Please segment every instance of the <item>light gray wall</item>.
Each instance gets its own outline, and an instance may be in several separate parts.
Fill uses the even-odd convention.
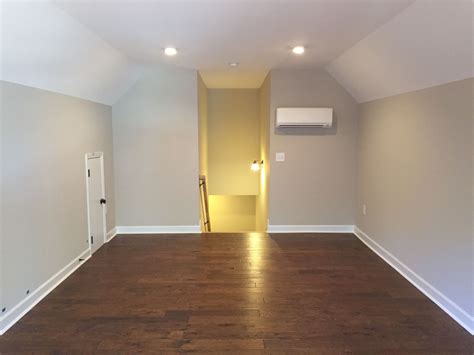
[[[355,160],[356,135],[358,107],[353,98],[328,74],[324,70],[312,69],[295,70],[287,69],[271,70],[270,149],[271,168],[270,181],[269,210],[270,225],[350,225],[354,223],[355,180],[356,165]],[[275,111],[277,107],[295,107],[334,107],[335,126],[329,129],[313,128],[275,129]],[[286,162],[275,162],[275,152],[286,152]]]
[[[103,150],[105,159],[106,195],[108,202],[108,228],[115,226],[113,193],[112,136],[111,107],[42,90],[0,81],[2,101],[1,111],[2,131],[1,141],[2,149],[2,201],[2,227],[1,234],[3,246],[1,261],[3,270],[2,307],[7,307],[7,311],[26,296],[26,290],[34,290],[88,248],[85,169],[85,153]]]
[[[201,76],[198,73],[198,132],[199,154],[199,175],[204,175],[207,180],[208,174],[208,90]],[[204,212],[202,203],[200,203],[200,223],[201,231],[205,231],[206,229],[204,225],[205,217],[204,219],[205,212]]]
[[[3,302],[3,291],[4,287],[3,280],[3,275],[4,271],[2,259],[3,253],[3,218],[3,156],[3,138],[0,142],[0,318],[2,314]],[[1,108],[3,107],[3,85],[0,85],[0,137],[3,137],[3,124],[4,116]]]
[[[208,173],[208,90],[205,84],[200,75],[198,75],[198,124],[199,158],[199,174],[207,177]]]
[[[473,78],[375,101],[361,105],[358,146],[358,190],[356,223],[358,227],[422,277],[472,315],[472,286],[473,258],[472,209],[473,183],[472,166]],[[362,204],[367,204],[367,215],[362,215]]]
[[[113,107],[113,121],[115,181],[117,226],[148,226],[199,225],[198,154],[198,94],[197,71],[163,66],[146,69],[143,75],[138,81]]]

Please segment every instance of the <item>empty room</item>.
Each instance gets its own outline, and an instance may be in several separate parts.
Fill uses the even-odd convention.
[[[474,2],[468,0],[39,0],[0,0],[0,353],[259,353],[278,354],[472,354],[474,350],[474,63]]]

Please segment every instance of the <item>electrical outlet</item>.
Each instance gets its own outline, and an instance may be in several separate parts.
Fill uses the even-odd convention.
[[[277,152],[275,158],[276,162],[284,162],[285,160],[285,153],[283,152]]]
[[[366,204],[363,204],[362,209],[362,211],[363,215],[367,215],[367,208]]]

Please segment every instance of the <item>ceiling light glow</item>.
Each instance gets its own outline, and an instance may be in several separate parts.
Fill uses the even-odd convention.
[[[297,55],[300,55],[304,53],[305,51],[305,47],[303,46],[295,46],[292,50],[293,53]]]
[[[237,62],[230,62],[228,63],[230,67],[235,67],[239,66],[239,63]]]
[[[164,49],[164,53],[168,56],[173,56],[177,54],[177,49],[174,47],[167,47]]]

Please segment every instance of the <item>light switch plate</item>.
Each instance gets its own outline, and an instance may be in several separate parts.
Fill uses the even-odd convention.
[[[283,152],[277,152],[276,155],[276,162],[284,162],[285,160],[285,153]]]

